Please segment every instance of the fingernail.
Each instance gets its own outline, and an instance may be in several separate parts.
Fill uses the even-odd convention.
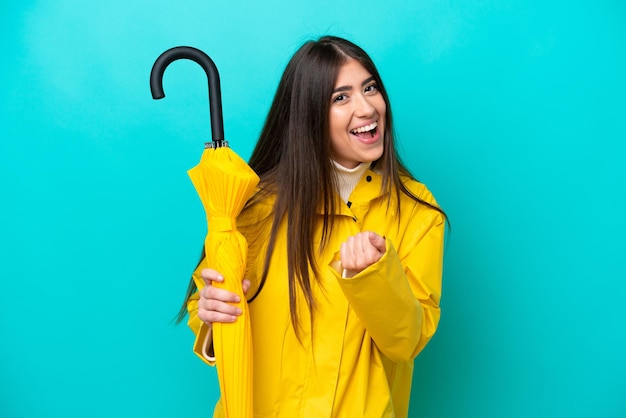
[[[234,302],[240,302],[241,300],[242,299],[238,296],[235,296],[234,300],[236,301]]]
[[[235,322],[237,318],[236,316],[231,316],[231,322]]]
[[[242,310],[238,308],[236,312],[237,312],[237,315],[241,315],[242,314]]]

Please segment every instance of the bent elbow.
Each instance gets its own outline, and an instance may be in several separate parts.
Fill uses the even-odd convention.
[[[426,346],[436,332],[439,316],[439,311],[437,308],[435,316],[431,310],[426,309],[413,316],[413,320],[404,326],[398,328],[390,335],[384,339],[386,343],[379,346],[380,351],[388,358],[395,362],[404,362],[413,361]]]
[[[415,322],[406,326],[397,328],[393,333],[389,334],[385,339],[385,343],[378,347],[386,357],[395,362],[408,362],[413,360],[421,350],[422,324],[422,316],[415,316]]]
[[[402,338],[393,343],[381,350],[382,354],[392,361],[397,363],[410,362],[416,357],[420,350],[419,338]]]

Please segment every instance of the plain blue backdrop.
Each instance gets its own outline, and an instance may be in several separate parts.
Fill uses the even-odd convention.
[[[25,0],[1,3],[0,34],[3,58],[0,73],[0,417],[209,417],[218,394],[216,374],[191,353],[192,333],[184,326],[171,325],[205,235],[204,212],[185,171],[196,164],[210,135],[206,77],[196,63],[176,61],[164,74],[165,100],[153,102],[148,85],[150,67],[161,52],[176,45],[192,45],[210,54],[220,69],[226,138],[243,158],[249,157],[286,61],[304,40],[328,33],[346,37],[363,46],[376,61],[390,93],[403,156],[414,173],[429,186],[451,218],[453,228],[446,249],[442,322],[437,335],[416,361],[411,417],[626,417],[626,318],[625,223],[624,219],[626,114],[626,7],[622,1],[397,1],[295,2],[121,1],[97,2]]]

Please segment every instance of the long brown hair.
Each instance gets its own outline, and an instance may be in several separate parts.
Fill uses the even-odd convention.
[[[397,155],[394,140],[391,107],[387,93],[374,63],[365,51],[351,42],[338,37],[326,36],[316,41],[309,41],[302,45],[289,62],[282,76],[259,139],[249,161],[249,165],[261,178],[259,198],[266,194],[275,194],[274,215],[261,283],[251,301],[257,296],[267,278],[269,264],[277,238],[278,228],[286,221],[287,264],[291,319],[297,333],[298,327],[296,295],[301,290],[313,319],[315,304],[312,289],[312,280],[318,276],[316,256],[320,248],[314,249],[315,213],[323,212],[322,249],[330,234],[339,198],[336,192],[336,180],[331,158],[331,142],[329,134],[329,117],[332,92],[341,66],[351,59],[358,61],[373,77],[386,104],[384,151],[380,159],[373,162],[371,166],[382,173],[382,189],[387,192],[396,191],[389,196],[399,200],[401,192],[419,202],[443,213],[440,209],[414,196],[404,185],[400,179],[401,174],[412,177]],[[178,320],[184,318],[186,306],[185,301],[179,313]],[[189,285],[186,300],[194,290],[194,284]]]

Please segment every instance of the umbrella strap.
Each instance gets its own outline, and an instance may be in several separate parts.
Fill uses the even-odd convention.
[[[219,218],[211,217],[207,218],[208,228],[210,232],[226,232],[235,230],[235,223],[233,219],[229,218]]]

